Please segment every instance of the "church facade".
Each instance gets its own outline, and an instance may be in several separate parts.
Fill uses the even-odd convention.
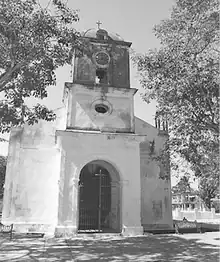
[[[21,232],[42,232],[58,236],[71,235],[81,232],[108,232],[121,233],[125,235],[141,235],[144,230],[155,229],[172,229],[171,187],[169,171],[153,157],[159,155],[168,136],[165,124],[162,129],[154,127],[140,119],[134,116],[134,107],[133,98],[137,90],[130,87],[129,50],[131,43],[125,41],[118,35],[111,34],[102,29],[90,29],[85,32],[83,37],[89,46],[84,53],[75,56],[73,82],[65,83],[62,108],[56,110],[57,118],[53,123],[41,121],[33,126],[27,125],[13,129],[10,136],[9,151],[4,194],[2,221],[6,224],[14,223],[14,230]]]

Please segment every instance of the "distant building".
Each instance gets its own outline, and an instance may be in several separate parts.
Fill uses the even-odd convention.
[[[215,212],[218,213],[220,213],[220,195],[219,193],[216,197],[211,199],[212,207],[213,208],[215,208]]]
[[[173,186],[171,191],[172,193],[172,210],[180,209],[183,210],[192,210],[196,208],[199,210],[206,210],[207,208],[204,202],[199,196],[198,192],[190,187],[189,183],[185,179],[181,179],[179,183],[175,186]]]

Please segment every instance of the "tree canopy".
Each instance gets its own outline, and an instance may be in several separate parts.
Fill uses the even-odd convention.
[[[42,99],[48,96],[47,87],[52,86],[56,84],[56,75],[55,70],[59,67],[71,63],[73,54],[75,48],[80,48],[79,33],[73,28],[73,24],[79,20],[77,12],[68,8],[63,0],[56,0],[48,1],[48,5],[45,7],[40,6],[39,1],[33,0],[0,0],[0,132],[7,132],[13,127],[27,122],[30,124],[36,123],[38,119],[52,120],[56,117],[53,112],[41,104],[37,104],[32,107],[28,107],[25,101],[29,97],[33,97]]]
[[[185,176],[182,176],[177,184],[177,185],[172,187],[172,192],[175,193],[182,193],[180,194],[187,193],[191,193],[193,191],[191,187],[190,186],[189,177]]]
[[[154,27],[154,32],[161,44],[159,49],[155,50],[150,50],[145,54],[134,54],[133,61],[136,66],[140,76],[140,83],[143,88],[142,99],[148,103],[156,99],[157,103],[157,117],[168,119],[170,136],[169,143],[169,148],[171,157],[181,156],[190,163],[192,168],[197,176],[201,176],[205,174],[214,174],[218,172],[219,126],[219,51],[219,4],[217,0],[177,0],[173,7],[170,18],[162,21]]]
[[[219,193],[219,174],[217,173],[215,173],[211,175],[209,174],[203,175],[200,180],[199,187],[199,194],[201,198],[205,203],[208,208],[211,208],[212,206],[212,199],[216,197]]]

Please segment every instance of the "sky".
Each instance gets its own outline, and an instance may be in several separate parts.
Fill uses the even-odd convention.
[[[119,34],[125,41],[132,42],[132,49],[138,53],[145,53],[150,49],[159,48],[160,44],[153,32],[153,27],[162,20],[170,17],[172,6],[174,4],[174,0],[110,0],[69,0],[68,5],[70,8],[79,10],[80,21],[74,24],[75,28],[80,31],[84,31],[91,28],[97,28],[96,21],[101,21],[101,28],[111,32]],[[154,125],[154,116],[156,108],[156,103],[154,102],[148,104],[142,101],[140,94],[143,91],[139,83],[136,70],[131,64],[130,71],[131,87],[139,89],[134,98],[134,108],[136,116]],[[45,102],[50,108],[57,108],[62,106],[62,99],[64,83],[71,81],[70,67],[66,66],[57,70],[57,86],[49,88],[49,95]],[[7,155],[8,147],[7,143],[0,143],[0,154]],[[47,4],[49,0],[39,0],[43,7]]]

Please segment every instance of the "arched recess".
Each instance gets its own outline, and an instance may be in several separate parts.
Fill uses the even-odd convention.
[[[102,160],[95,160],[86,164],[81,170],[79,178],[78,213],[78,232],[92,231],[107,232],[121,232],[121,196],[120,177],[119,173],[113,165],[106,161]]]

